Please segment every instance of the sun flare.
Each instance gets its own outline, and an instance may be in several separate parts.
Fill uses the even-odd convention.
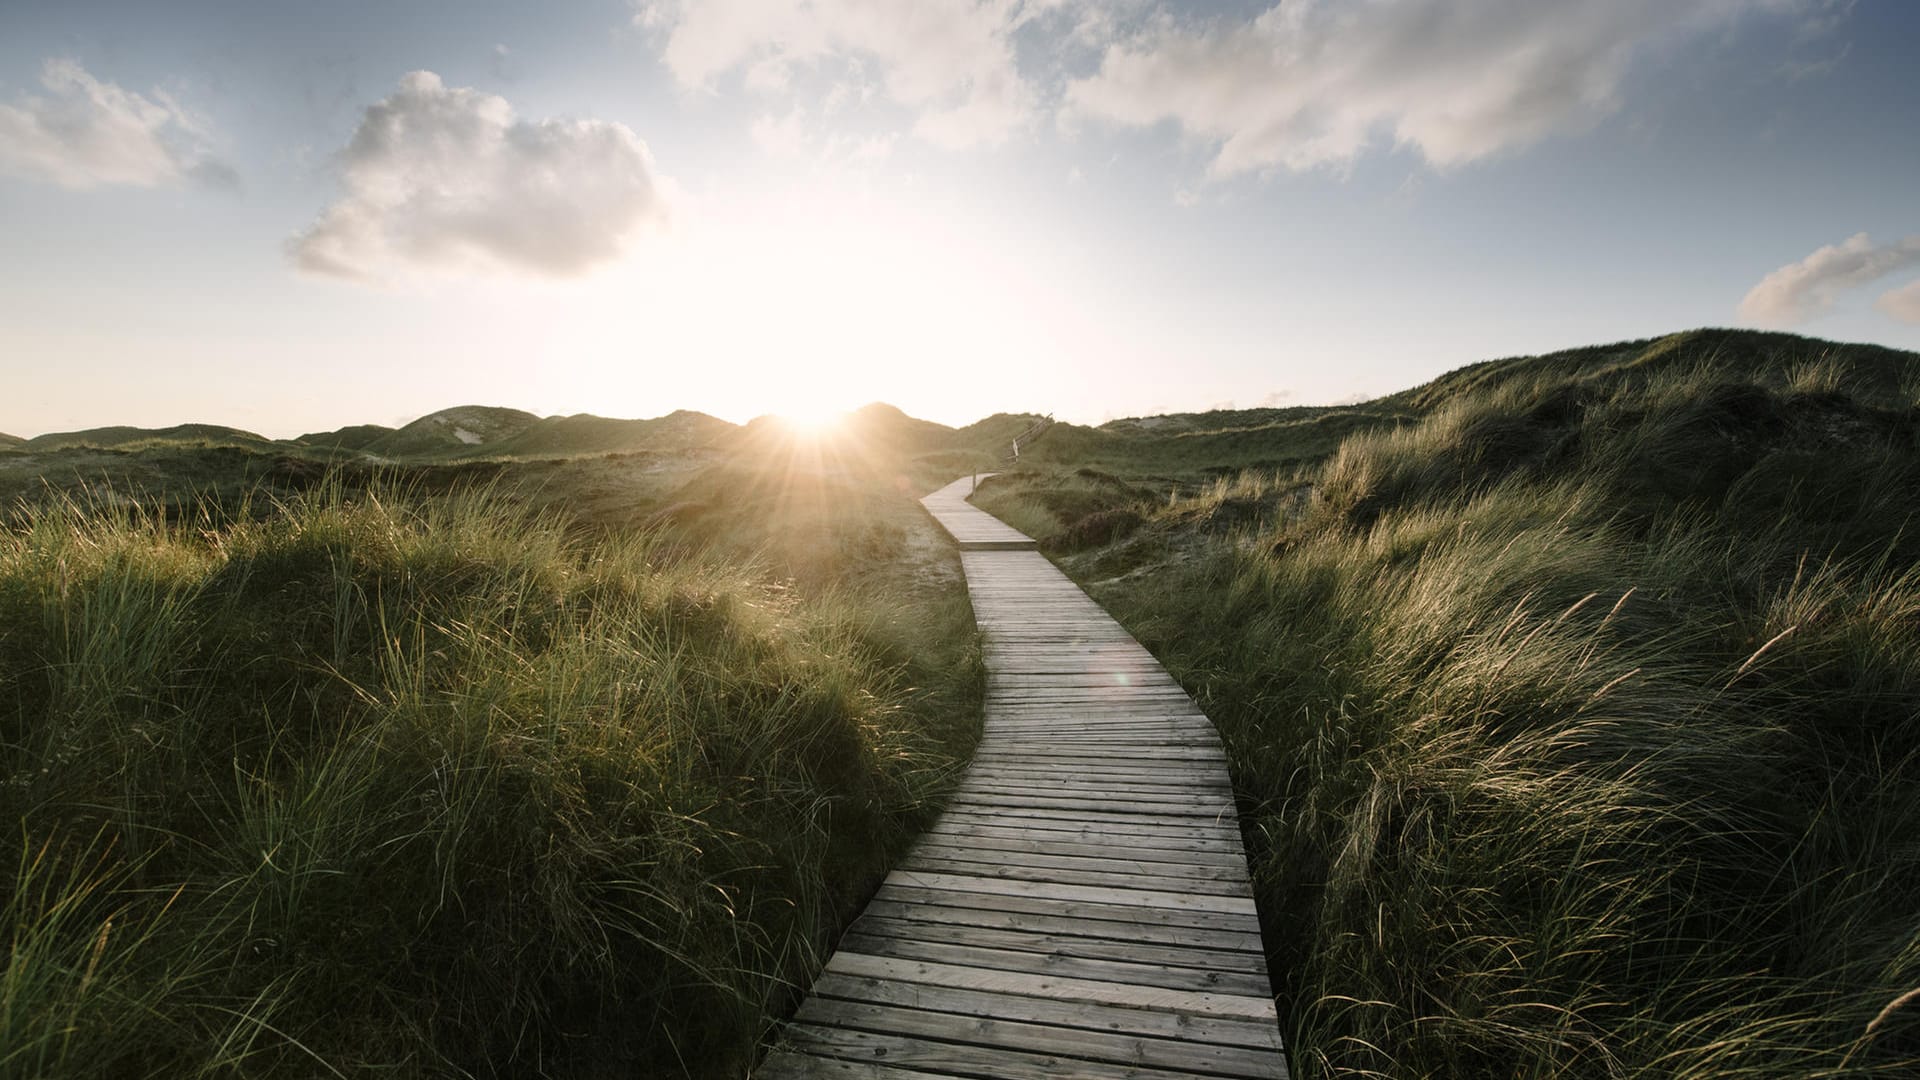
[[[799,435],[810,437],[819,437],[830,433],[842,424],[847,414],[846,409],[820,404],[794,405],[783,408],[776,414],[783,423]]]

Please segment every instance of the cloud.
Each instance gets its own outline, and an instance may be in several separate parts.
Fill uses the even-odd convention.
[[[497,42],[488,53],[488,70],[491,77],[500,82],[514,82],[517,77],[517,65],[514,52],[509,46]]]
[[[796,74],[828,70],[861,82],[871,68],[877,89],[886,99],[913,112],[912,132],[925,141],[951,149],[999,143],[1029,123],[1037,104],[1035,90],[1017,69],[1013,35],[1023,24],[1056,4],[993,0],[654,0],[638,7],[635,24],[665,34],[662,58],[681,86],[708,89],[722,76],[738,70],[747,89],[764,94],[791,94]],[[844,82],[835,93],[849,93]]]
[[[1762,325],[1787,326],[1802,323],[1831,309],[1838,294],[1920,263],[1920,234],[1883,246],[1874,246],[1866,233],[1859,233],[1840,243],[1822,247],[1802,259],[1770,272],[1746,294],[1738,309],[1742,319]],[[1914,290],[1909,287],[1881,297],[1880,309],[1903,319]]]
[[[668,210],[662,184],[645,144],[625,125],[597,120],[548,119],[536,123],[517,120],[507,100],[469,88],[448,88],[434,72],[417,71],[404,76],[396,93],[367,109],[360,126],[340,156],[343,195],[289,243],[289,254],[299,268],[313,273],[367,280],[387,279],[416,271],[491,271],[537,276],[573,276],[621,256],[642,227],[664,221]]]
[[[1875,302],[1875,307],[1885,314],[1900,321],[1912,324],[1920,325],[1920,279],[1881,295]]]
[[[779,158],[799,156],[806,148],[812,137],[802,113],[796,109],[781,117],[763,115],[757,118],[750,127],[750,136],[758,147],[769,156]]]
[[[71,59],[48,59],[43,66],[39,82],[49,96],[25,95],[11,104],[0,104],[0,170],[78,190],[113,185],[152,187],[193,180],[219,187],[237,184],[235,171],[211,155],[207,125],[163,91],[155,90],[152,98],[97,79]]]
[[[1833,5],[1815,0],[1605,0],[1287,0],[1246,21],[1162,19],[1108,46],[1094,74],[1068,83],[1062,119],[1089,117],[1131,127],[1170,121],[1216,147],[1210,171],[1217,177],[1273,169],[1303,170],[1349,164],[1384,133],[1440,168],[1457,166],[1558,133],[1581,130],[1617,109],[1632,61],[1652,47],[1690,37],[1756,13],[1835,15]]]

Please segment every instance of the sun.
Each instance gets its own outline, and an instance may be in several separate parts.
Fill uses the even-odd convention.
[[[784,424],[800,436],[817,437],[830,433],[844,421],[847,410],[822,403],[792,403],[785,406],[776,414]]]

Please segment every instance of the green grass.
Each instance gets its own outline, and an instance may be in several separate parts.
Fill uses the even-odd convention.
[[[974,733],[980,679],[964,592],[930,583],[923,611],[879,611],[824,578],[803,592],[789,579],[640,531],[575,529],[482,492],[428,496],[326,482],[275,507],[184,517],[62,499],[22,507],[0,541],[0,815],[15,831],[0,877],[11,939],[0,995],[0,1076],[313,1076],[738,1075],[891,859],[945,790]]]
[[[1141,473],[1128,491],[1071,473],[1029,470],[989,484],[980,499],[1055,538],[1053,553],[1175,670],[1217,723],[1227,744],[1293,1064],[1302,1077],[1771,1077],[1913,1075],[1919,1061],[1920,918],[1920,521],[1920,417],[1912,391],[1920,357],[1710,333],[1590,351],[1577,363],[1517,362],[1439,381],[1420,421],[1354,434],[1320,463],[1166,488]],[[1082,549],[1058,542],[1081,522],[1122,508],[1143,518],[1127,537]]]

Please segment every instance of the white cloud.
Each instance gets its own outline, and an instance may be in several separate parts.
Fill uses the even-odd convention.
[[[796,107],[781,116],[762,114],[750,124],[749,135],[763,154],[775,159],[806,159],[816,166],[829,169],[855,170],[887,160],[893,151],[895,136],[891,134],[865,134],[834,130],[819,117]]]
[[[1298,170],[1348,164],[1385,133],[1439,167],[1456,166],[1560,132],[1577,131],[1618,109],[1626,74],[1640,53],[1759,12],[1832,14],[1832,5],[1815,0],[1308,0],[1288,0],[1247,21],[1158,22],[1107,48],[1096,73],[1068,84],[1064,118],[1088,116],[1123,125],[1146,126],[1169,120],[1218,148],[1210,169],[1216,177],[1279,168]]]
[[[796,108],[780,118],[765,114],[757,118],[750,127],[750,136],[758,147],[770,157],[785,158],[798,156],[805,150],[811,138],[805,119]]]
[[[625,125],[597,120],[552,119],[535,122],[517,120],[507,100],[469,88],[449,88],[432,72],[417,71],[404,76],[397,93],[370,107],[340,159],[344,195],[289,244],[290,255],[302,270],[373,281],[417,271],[474,270],[550,276],[574,276],[620,256],[644,226],[665,221],[663,186],[644,143]]]
[[[1802,259],[1772,271],[1749,291],[1738,308],[1742,319],[1768,326],[1796,325],[1830,310],[1838,294],[1920,263],[1920,234],[1881,247],[1873,244],[1866,233],[1859,233],[1840,243],[1822,247]],[[1914,289],[1910,287],[1882,296],[1879,307],[1898,318],[1906,318]]]
[[[796,72],[824,70],[850,71],[857,85],[868,64],[881,94],[914,114],[913,134],[931,143],[953,149],[1001,142],[1027,124],[1036,109],[1035,90],[1018,71],[1012,35],[1028,20],[1055,5],[1009,0],[658,0],[641,5],[634,19],[638,25],[666,34],[662,59],[683,87],[710,88],[719,77],[738,70],[747,89],[762,94],[790,94]]]
[[[1920,279],[1881,295],[1875,302],[1876,308],[1891,317],[1904,322],[1920,325]]]
[[[209,153],[207,125],[161,90],[149,97],[97,79],[72,59],[49,59],[44,63],[39,81],[49,96],[25,95],[11,104],[0,104],[0,170],[78,190],[110,185],[153,187],[191,179],[225,186],[236,182],[233,171]]]

